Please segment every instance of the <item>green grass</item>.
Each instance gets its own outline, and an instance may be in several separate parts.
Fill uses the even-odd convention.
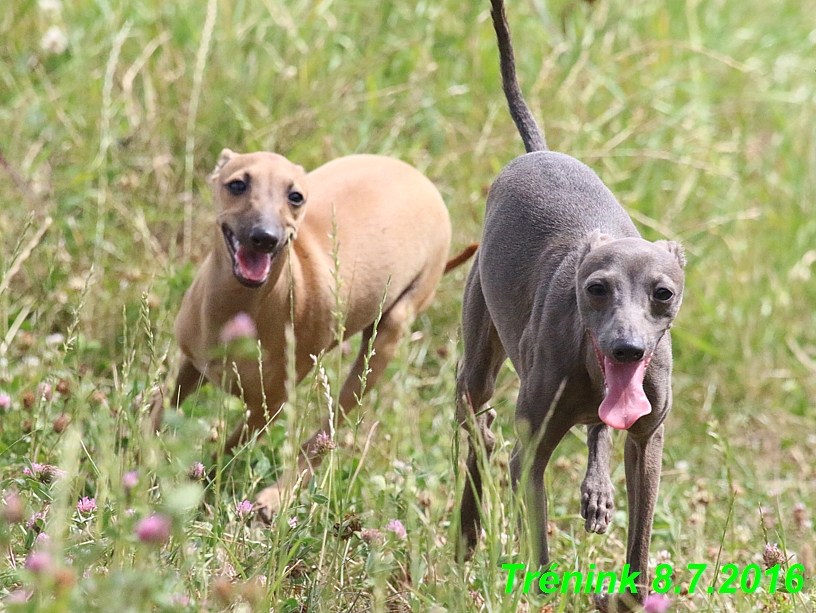
[[[240,517],[235,506],[270,481],[325,409],[324,389],[315,377],[303,381],[284,418],[219,471],[215,486],[188,479],[188,466],[208,458],[242,410],[240,403],[208,388],[184,406],[159,439],[148,434],[148,390],[172,377],[178,359],[171,326],[184,291],[209,248],[214,211],[205,180],[221,148],[274,150],[310,169],[334,157],[355,152],[390,153],[429,174],[449,203],[456,249],[479,238],[486,190],[501,167],[524,150],[505,108],[487,2],[334,0],[246,1],[73,0],[50,12],[33,0],[6,0],[0,8],[0,149],[20,181],[0,171],[0,391],[12,399],[0,422],[0,477],[5,494],[16,490],[25,506],[23,523],[2,524],[0,594],[34,592],[28,603],[3,605],[16,611],[539,611],[585,611],[591,604],[586,595],[564,594],[550,600],[505,593],[501,563],[530,559],[515,533],[516,513],[507,481],[516,377],[506,367],[496,393],[499,439],[486,488],[486,535],[473,562],[458,567],[453,552],[455,505],[463,484],[452,407],[464,269],[444,277],[434,306],[418,320],[382,383],[367,396],[312,483],[270,528],[255,527]],[[678,581],[688,582],[687,564],[708,563],[704,584],[712,582],[716,560],[744,567],[761,559],[766,543],[778,543],[806,569],[807,584],[800,594],[768,593],[766,581],[755,594],[673,596],[675,611],[814,611],[816,557],[812,522],[816,509],[816,270],[816,31],[807,4],[790,0],[596,0],[532,0],[508,6],[523,89],[552,146],[590,163],[627,208],[646,237],[680,239],[688,254],[686,298],[675,327],[674,410],[667,423],[663,474],[652,545],[653,556],[670,557]],[[563,442],[547,474],[552,522],[551,553],[562,569],[620,570],[624,559],[626,506],[620,436],[616,436],[614,471],[618,510],[608,536],[587,535],[577,511],[586,448],[582,429]],[[139,543],[133,528],[155,510],[172,518],[172,538],[162,547]],[[22,569],[34,549],[51,552],[59,569],[37,574]],[[57,466],[68,473],[50,484],[23,474],[35,462]],[[50,54],[40,43],[50,25],[67,35],[67,50]],[[383,531],[384,540],[337,537],[357,519],[363,528]],[[38,385],[62,380],[70,393],[38,398]],[[340,387],[337,355],[324,359],[332,394]],[[75,506],[82,496],[95,497],[97,510],[79,515]],[[408,529],[403,541],[385,528],[395,518]],[[121,477],[138,469],[138,486],[126,491]],[[50,540],[34,543],[40,529]],[[46,517],[25,525],[37,511]]]

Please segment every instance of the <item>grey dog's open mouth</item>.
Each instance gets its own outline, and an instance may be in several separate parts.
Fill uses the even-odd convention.
[[[267,281],[270,272],[272,259],[277,252],[268,253],[250,248],[240,243],[235,235],[226,225],[222,225],[222,230],[227,248],[232,260],[234,277],[244,286],[254,288],[261,286]]]
[[[604,381],[604,398],[598,410],[600,419],[608,425],[614,428],[624,430],[628,429],[641,417],[651,412],[652,408],[643,388],[643,382],[646,370],[652,357],[652,353],[637,362],[619,362],[606,356],[599,348],[593,334],[589,333]]]

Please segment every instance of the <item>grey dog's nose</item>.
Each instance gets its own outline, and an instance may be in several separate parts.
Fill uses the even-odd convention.
[[[641,360],[645,353],[645,349],[640,342],[631,340],[622,340],[616,342],[612,348],[612,354],[615,360],[619,362],[636,362]]]
[[[266,229],[262,228],[253,228],[250,232],[249,237],[253,247],[259,251],[270,252],[274,250],[278,244],[279,240],[278,236]]]

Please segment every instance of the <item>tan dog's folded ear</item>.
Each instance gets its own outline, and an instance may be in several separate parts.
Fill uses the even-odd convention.
[[[683,247],[681,244],[674,241],[658,240],[654,244],[666,250],[673,255],[674,255],[677,260],[680,267],[684,268],[686,264],[685,252]]]
[[[237,154],[228,148],[224,148],[220,154],[217,162],[212,172],[210,173],[209,178],[211,180],[215,179],[215,178],[223,167],[225,165],[232,159],[237,155]]]

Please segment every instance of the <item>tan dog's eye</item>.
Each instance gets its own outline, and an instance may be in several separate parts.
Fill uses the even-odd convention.
[[[298,206],[304,203],[305,200],[304,197],[301,193],[296,191],[289,192],[288,198],[291,204]]]
[[[239,195],[243,194],[246,190],[248,186],[246,182],[240,179],[236,179],[226,184],[227,190],[233,195]]]

